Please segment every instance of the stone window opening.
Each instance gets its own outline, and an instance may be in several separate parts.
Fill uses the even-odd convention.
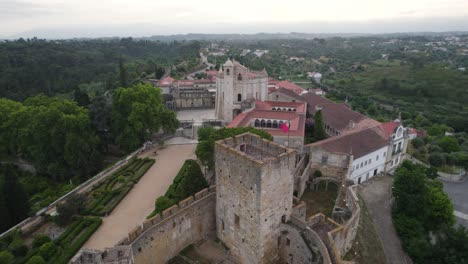
[[[226,75],[230,75],[230,69],[227,69],[226,71]]]
[[[288,238],[286,238],[286,246],[290,246],[290,239]]]
[[[240,72],[237,77],[237,80],[242,80],[242,75]]]
[[[286,215],[283,215],[281,218],[281,222],[284,223],[286,223]]]
[[[328,156],[327,155],[323,155],[322,158],[322,165],[327,165],[328,160]]]
[[[279,236],[277,240],[277,246],[280,247],[281,245],[281,236]]]
[[[225,225],[224,220],[221,220],[222,231],[226,230],[225,229]]]
[[[245,152],[246,150],[246,144],[241,144],[240,146],[240,150],[241,152]]]
[[[242,101],[242,95],[239,93],[237,96],[237,101],[240,102]]]
[[[236,227],[238,227],[239,229],[240,225],[240,219],[238,215],[236,214],[234,214],[234,218]]]

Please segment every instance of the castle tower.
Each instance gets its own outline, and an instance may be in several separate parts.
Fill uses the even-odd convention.
[[[294,180],[293,175],[295,151],[249,133],[237,136],[216,142],[215,149],[215,162],[217,191],[216,212],[217,235],[226,245],[234,256],[242,263],[275,263],[278,259],[278,237],[280,237],[280,224],[288,221],[292,212]]]
[[[258,72],[251,72],[237,61],[228,59],[220,69],[216,81],[217,85],[215,111],[216,118],[223,120],[228,123],[237,115],[242,112],[241,103],[246,100],[266,100],[268,92],[268,76],[266,71]]]

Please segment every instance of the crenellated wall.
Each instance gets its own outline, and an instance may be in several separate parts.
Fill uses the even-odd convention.
[[[133,254],[134,263],[164,263],[175,256],[186,247],[193,243],[195,243],[206,237],[215,235],[215,219],[216,187],[212,185],[209,189],[205,189],[182,201],[179,204],[165,210],[159,215],[145,221],[142,225],[137,227],[120,243],[131,247]]]

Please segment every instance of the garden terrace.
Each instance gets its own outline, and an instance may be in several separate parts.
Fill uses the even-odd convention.
[[[112,211],[125,196],[153,164],[155,161],[152,159],[146,158],[144,159],[135,159],[124,166],[110,176],[104,181],[98,185],[88,194],[86,202],[86,212],[91,215],[103,216],[111,213]]]

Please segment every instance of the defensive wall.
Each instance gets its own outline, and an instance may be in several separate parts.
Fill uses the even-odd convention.
[[[186,247],[201,240],[206,237],[211,237],[215,236],[215,222],[216,187],[212,186],[209,188],[205,189],[169,208],[165,210],[159,215],[147,220],[140,226],[134,229],[121,244],[130,246],[132,250],[135,263],[164,263],[175,256]]]
[[[312,261],[311,263],[325,263],[344,264],[355,263],[348,261],[344,261],[343,258],[351,247],[355,239],[360,218],[360,208],[355,191],[355,186],[342,188],[346,190],[345,204],[351,213],[350,217],[341,225],[332,219],[326,217],[320,213],[310,217],[309,219],[305,219],[305,204],[302,202],[298,202],[297,197],[294,201],[299,203],[294,206],[290,224],[298,228],[302,238],[308,245],[312,252],[319,252],[323,262],[316,262]],[[283,255],[287,253],[295,256],[298,252],[290,248],[286,253],[282,252]],[[299,259],[307,258],[309,255],[306,250],[303,254],[298,256]]]

